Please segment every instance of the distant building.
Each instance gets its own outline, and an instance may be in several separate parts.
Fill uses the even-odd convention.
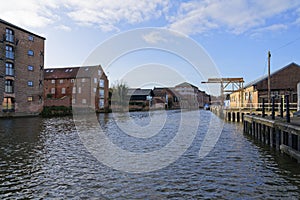
[[[199,108],[203,108],[205,104],[210,104],[210,96],[208,95],[204,92],[199,90],[198,87],[186,82],[176,85],[174,89],[176,92],[180,97],[179,102],[180,100],[180,107],[183,108],[192,109]]]
[[[179,98],[175,92],[174,88],[160,87],[154,87],[153,92],[154,93],[153,102],[154,107],[158,109],[175,109],[180,108],[179,99]]]
[[[45,78],[44,90],[45,106],[64,106],[69,107],[73,106],[85,108],[88,107],[94,108],[98,111],[103,111],[108,110],[109,105],[108,104],[108,87],[109,83],[106,75],[100,65],[95,66],[76,67],[58,68],[49,68],[44,70],[44,80]]]
[[[142,89],[139,88],[135,89],[128,89],[127,94],[129,101],[129,110],[149,110],[152,105],[153,95],[154,97],[153,90],[151,89]]]
[[[276,71],[271,74],[271,96],[275,98],[275,102],[278,103],[280,102],[280,98],[284,95],[289,95],[289,102],[293,104],[297,104],[297,83],[300,82],[300,66],[294,63],[292,63]],[[247,107],[248,108],[260,108],[264,98],[267,104],[268,98],[268,76],[264,76],[252,82],[251,82],[245,86],[243,91],[234,92],[230,94],[230,107],[233,108]]]
[[[44,58],[44,44],[45,38],[30,32],[10,23],[0,19],[0,98],[1,103],[0,108],[0,116],[16,116],[37,115],[43,110],[43,80]]]

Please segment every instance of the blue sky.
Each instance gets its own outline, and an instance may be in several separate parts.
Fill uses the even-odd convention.
[[[259,0],[204,0],[200,1],[188,0],[183,1],[167,0],[151,0],[147,1],[139,0],[88,0],[84,1],[74,0],[57,0],[47,1],[29,0],[23,1],[11,0],[3,2],[0,11],[0,18],[46,37],[46,54],[45,67],[76,66],[82,65],[93,51],[105,41],[114,36],[133,29],[148,27],[154,27],[165,28],[182,33],[199,44],[212,60],[219,71],[221,77],[244,77],[245,81],[249,82],[267,73],[267,53],[269,49],[272,55],[271,62],[271,72],[281,68],[292,62],[300,64],[300,56],[299,52],[300,42],[300,0],[272,0],[267,2]],[[183,61],[179,61],[172,56],[161,56],[160,52],[145,51],[141,55],[138,51],[134,57],[129,53],[127,58],[122,58],[114,63],[116,69],[132,65],[149,65],[154,57],[155,62],[164,65],[176,65],[177,70],[187,69]],[[203,88],[200,83],[199,77],[184,77],[197,86]],[[120,77],[114,76],[113,71],[107,73],[112,83]],[[123,41],[128,44],[133,41]]]

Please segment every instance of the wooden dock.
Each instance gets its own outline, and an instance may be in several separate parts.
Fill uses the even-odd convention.
[[[290,117],[290,123],[286,122],[285,118],[278,117],[279,113],[274,114],[277,116],[272,121],[271,112],[266,111],[265,116],[266,117],[262,117],[261,111],[255,111],[255,112],[243,109],[221,109],[221,107],[212,107],[211,111],[226,121],[235,122],[242,122],[243,124],[244,133],[250,135],[254,139],[259,141],[269,146],[289,155],[294,158],[300,163],[300,117]]]
[[[260,116],[250,115],[245,115],[243,121],[244,129],[244,133],[249,135],[253,138],[269,146],[287,154],[296,159],[300,164],[300,130],[299,119],[295,119],[292,123],[287,123],[282,120],[273,120],[268,118],[264,118]]]

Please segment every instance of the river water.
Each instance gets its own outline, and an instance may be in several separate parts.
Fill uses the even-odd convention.
[[[283,156],[267,147],[257,144],[242,133],[242,128],[240,124],[232,123],[225,123],[219,138],[211,151],[205,157],[199,158],[199,150],[205,139],[209,123],[213,118],[214,126],[224,125],[222,121],[213,114],[207,111],[200,111],[200,118],[190,120],[191,125],[195,120],[200,122],[192,142],[185,152],[176,160],[163,168],[138,173],[122,171],[103,163],[92,154],[85,146],[81,136],[77,131],[73,118],[69,117],[44,119],[36,118],[0,119],[0,199],[100,199],[298,199],[300,195],[300,165],[286,156]],[[182,117],[179,111],[168,111],[166,116],[172,120],[167,120],[158,135],[147,138],[136,138],[127,134],[123,134],[118,125],[114,114],[100,114],[97,119],[110,140],[115,144],[128,151],[144,153],[160,149],[173,139],[178,131],[178,122]],[[150,115],[146,112],[134,112],[129,115],[138,124],[147,125],[150,121]],[[123,118],[122,124],[127,124],[128,118]],[[190,129],[183,129],[188,133]]]

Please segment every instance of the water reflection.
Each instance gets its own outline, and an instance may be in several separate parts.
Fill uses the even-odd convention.
[[[234,123],[225,124],[224,129],[216,146],[204,159],[199,159],[198,153],[204,139],[205,129],[209,126],[203,122],[212,117],[210,112],[201,111],[201,125],[191,146],[176,162],[160,170],[146,173],[135,174],[114,170],[102,164],[89,153],[83,145],[78,135],[72,119],[68,117],[62,118],[43,119],[39,118],[9,119],[0,120],[0,199],[34,198],[39,199],[131,199],[253,199],[297,199],[300,195],[300,166],[287,157],[281,156],[269,149],[254,143],[242,134],[242,127]],[[111,114],[99,114],[100,125],[107,129],[119,131]],[[110,138],[120,146],[134,142],[126,137],[112,131]],[[170,111],[169,115],[176,119],[177,113]],[[155,140],[161,146],[166,141]],[[171,122],[165,128],[172,130]],[[173,136],[166,136],[167,141]],[[137,148],[143,148],[143,144]],[[153,143],[149,146],[153,149]]]

